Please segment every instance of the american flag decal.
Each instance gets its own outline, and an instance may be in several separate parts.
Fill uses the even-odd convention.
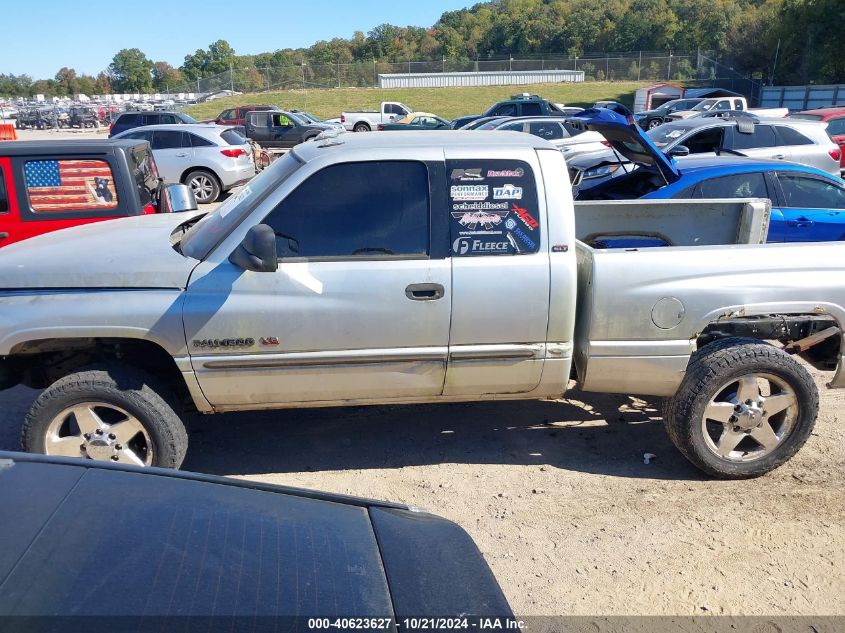
[[[111,169],[107,162],[96,160],[69,160],[49,160],[29,161],[24,164],[24,176],[31,207],[34,211],[53,212],[108,209],[118,207],[118,202]]]

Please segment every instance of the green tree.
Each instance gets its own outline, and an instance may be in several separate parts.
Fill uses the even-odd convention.
[[[56,74],[54,78],[56,82],[58,91],[63,95],[72,96],[80,92],[78,84],[77,75],[75,70],[67,67],[62,67]]]
[[[117,92],[152,92],[152,74],[153,64],[142,51],[136,48],[123,49],[115,55],[109,69],[112,85]]]
[[[155,90],[159,92],[173,91],[185,83],[185,78],[179,69],[174,68],[167,62],[160,61],[154,62],[152,70],[152,83]]]

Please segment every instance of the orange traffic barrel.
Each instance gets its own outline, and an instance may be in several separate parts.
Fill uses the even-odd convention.
[[[17,140],[16,130],[13,124],[0,124],[0,141],[9,140]]]

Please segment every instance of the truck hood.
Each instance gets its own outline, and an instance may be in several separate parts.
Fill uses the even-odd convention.
[[[191,271],[200,262],[180,254],[171,246],[170,235],[177,226],[203,213],[196,211],[184,213],[148,215],[103,221],[44,234],[0,249],[0,289],[79,288],[185,288]]]
[[[570,124],[578,128],[599,132],[619,154],[636,164],[656,168],[668,184],[674,182],[681,177],[674,160],[659,149],[635,122],[633,116],[627,117],[605,108],[592,108],[567,119]]]

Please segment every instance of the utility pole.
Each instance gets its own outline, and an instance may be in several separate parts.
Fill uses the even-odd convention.
[[[669,57],[667,71],[667,81],[669,81],[671,77],[671,71],[672,55],[671,48],[669,52]]]
[[[771,75],[769,83],[770,86],[774,85],[774,81],[775,75],[778,59],[779,53],[779,49],[781,41],[782,40],[778,39]]]
[[[230,88],[233,93],[234,91],[233,68],[233,63],[234,62],[230,61]]]
[[[642,64],[642,50],[640,50],[639,53],[639,61],[638,66],[637,81],[640,81],[641,70]]]

